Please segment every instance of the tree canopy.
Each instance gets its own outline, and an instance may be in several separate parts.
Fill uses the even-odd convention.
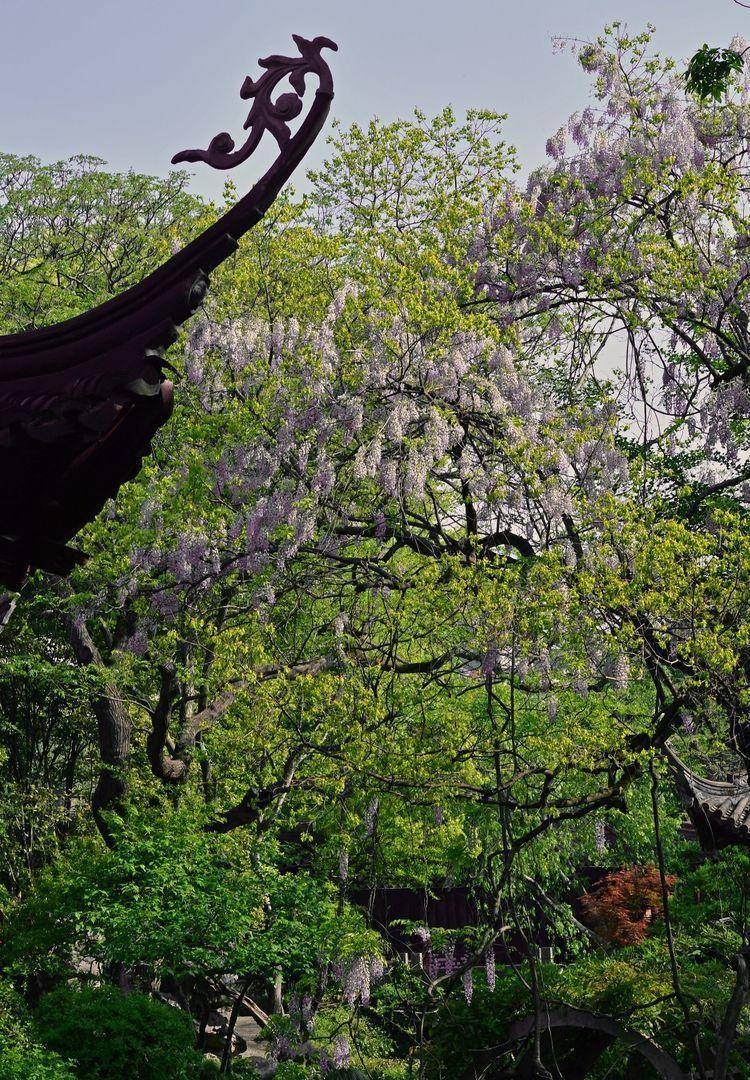
[[[522,181],[498,113],[482,110],[338,129],[306,196],[282,195],[217,276],[206,303],[168,355],[177,375],[177,407],[142,471],[79,539],[90,558],[65,581],[39,574],[26,585],[0,638],[0,986],[0,1032],[24,1031],[13,1052],[0,1047],[0,1076],[49,1052],[38,1076],[103,1076],[94,1047],[78,1051],[59,1015],[90,1025],[111,1006],[111,985],[139,996],[115,1013],[123,1029],[156,997],[188,1012],[203,1046],[211,1012],[235,986],[273,1011],[266,1032],[279,1077],[343,1075],[345,1066],[373,1077],[538,1076],[629,1076],[642,1060],[660,1076],[739,1077],[750,1054],[748,999],[748,842],[705,850],[691,837],[675,780],[675,754],[710,779],[732,774],[740,825],[750,817],[750,396],[748,156],[750,69],[742,44],[683,73],[617,23],[592,42],[567,44],[592,80],[592,101],[548,140],[548,162]],[[187,193],[185,178],[118,177],[87,158],[51,166],[5,154],[0,160],[3,330],[42,325],[86,309],[139,277],[218,213]],[[379,895],[396,889],[435,900],[459,892],[472,914],[461,927],[402,917],[384,933],[374,917]],[[174,1024],[163,1022],[175,1077],[195,1075],[196,1060]]]

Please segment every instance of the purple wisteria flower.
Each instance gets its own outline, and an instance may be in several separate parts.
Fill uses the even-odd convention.
[[[682,720],[682,727],[689,735],[695,734],[696,730],[696,726],[695,721],[692,715],[688,713],[684,713]]]
[[[456,967],[455,952],[455,943],[451,942],[444,950],[442,959],[445,975],[451,975],[454,971]]]
[[[123,644],[123,649],[128,652],[137,657],[142,657],[147,653],[149,643],[146,634],[142,628],[138,628]]]
[[[414,932],[416,937],[418,937],[422,945],[426,947],[430,945],[431,941],[431,933],[429,927],[418,927]]]
[[[494,946],[490,946],[485,955],[485,968],[487,985],[490,991],[494,991],[496,983],[496,966],[494,950]]]
[[[343,1035],[337,1035],[334,1041],[332,1063],[335,1068],[344,1068],[349,1064],[350,1058],[350,1046],[348,1038]]]
[[[555,135],[549,138],[546,144],[546,153],[556,161],[560,161],[564,158],[567,141],[567,128],[564,126],[557,131]]]
[[[273,1048],[270,1054],[276,1061],[286,1061],[293,1060],[296,1054],[296,1048],[288,1036],[282,1034],[277,1037],[274,1043]]]
[[[344,999],[348,1005],[353,1006],[358,998],[363,1006],[367,1006],[370,1000],[371,978],[370,964],[366,958],[359,956],[350,960],[346,970],[343,986],[343,993]]]
[[[489,647],[482,660],[481,667],[482,675],[486,678],[494,672],[500,658],[500,651],[495,647]]]
[[[597,853],[601,854],[605,852],[607,847],[607,843],[606,824],[603,819],[597,819],[594,826],[595,832],[595,845]]]
[[[377,796],[372,796],[364,815],[364,824],[367,837],[374,835],[379,809],[379,801]]]

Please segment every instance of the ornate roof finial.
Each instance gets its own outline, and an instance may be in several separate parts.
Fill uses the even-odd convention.
[[[242,99],[255,99],[243,127],[251,132],[242,146],[236,150],[234,140],[228,132],[221,132],[212,139],[207,150],[195,149],[181,151],[173,156],[172,164],[202,161],[217,169],[231,169],[244,162],[256,149],[264,132],[269,131],[275,138],[282,153],[291,137],[288,123],[302,112],[306,75],[315,74],[319,81],[319,92],[332,94],[332,79],[330,69],[321,56],[322,48],[337,50],[338,46],[327,37],[316,37],[310,41],[298,35],[292,35],[301,55],[294,58],[277,55],[259,59],[259,65],[268,70],[256,81],[247,75],[239,92]],[[294,92],[283,93],[274,101],[271,96],[278,84],[287,76]]]

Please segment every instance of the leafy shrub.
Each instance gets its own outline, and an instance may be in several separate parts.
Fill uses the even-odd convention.
[[[298,1063],[286,1061],[288,1062],[280,1062],[274,1075],[277,1080],[309,1080],[314,1076],[319,1076],[319,1070]]]
[[[0,1079],[5,1080],[75,1080],[74,1074],[65,1062],[56,1054],[37,1044],[28,1043],[24,1045],[0,1045]]]
[[[73,1074],[69,1066],[56,1053],[40,1045],[33,1037],[23,1000],[6,984],[0,982],[0,1080],[73,1080]]]
[[[365,1058],[366,1075],[373,1080],[406,1080],[409,1076],[409,1064],[404,1061],[399,1061],[395,1059],[377,1059]]]
[[[74,1062],[79,1080],[185,1080],[200,1077],[203,1065],[202,1057],[193,1049],[194,1030],[190,1017],[177,1009],[157,1003],[143,995],[135,993],[125,996],[110,987],[78,990],[62,987],[44,995],[35,1011],[34,1020],[37,1034],[51,1049]]]
[[[490,1047],[497,1047],[507,1041],[507,1025],[515,1015],[524,1015],[531,1004],[514,970],[498,967],[495,988],[491,990],[482,974],[475,972],[472,1001],[469,1005],[461,989],[457,988],[444,998],[442,1005],[428,1021],[425,1054],[426,1075],[436,1080],[461,1075],[476,1054]],[[523,976],[528,982],[528,971]]]
[[[378,1024],[379,1018],[374,1013],[367,1017],[361,1014],[352,1019],[346,1006],[339,1006],[335,1008],[322,1010],[318,1014],[315,1022],[314,1041],[321,1047],[332,1051],[332,1041],[347,1025],[351,1043],[356,1049],[358,1058],[386,1059],[391,1057],[395,1050],[393,1039]]]
[[[344,1068],[329,1070],[326,1074],[326,1080],[406,1080],[409,1076],[409,1066],[407,1062],[390,1059],[363,1058],[363,1069],[351,1066]]]
[[[260,1075],[252,1062],[246,1059],[239,1059],[232,1063],[231,1075],[233,1079],[242,1078],[242,1080],[260,1080]]]
[[[131,809],[127,822],[117,825],[118,841],[114,852],[87,836],[68,843],[64,854],[38,875],[33,888],[9,910],[0,947],[0,966],[18,976],[45,973],[60,981],[74,973],[73,956],[86,955],[104,965],[142,966],[151,973],[180,975],[244,969],[272,989],[277,969],[303,993],[316,985],[315,957],[339,956],[343,939],[351,950],[367,955],[377,950],[377,935],[367,928],[361,911],[348,903],[340,913],[336,889],[306,873],[282,874],[272,865],[262,865],[262,880],[247,856],[247,848],[241,835],[218,837],[202,831],[203,811],[188,804],[180,808]],[[264,914],[263,896],[270,896],[271,919]]]
[[[189,971],[216,970],[232,948],[252,934],[261,920],[261,894],[256,874],[247,868],[233,838],[219,841],[202,832],[190,807],[184,811],[131,813],[127,823],[118,827],[118,845],[113,852],[88,837],[69,842],[64,856],[40,873],[33,888],[9,914],[7,935],[0,951],[3,965],[20,974],[43,972],[66,978],[72,971],[71,957],[76,953],[92,957],[102,964],[146,965],[151,969],[168,970],[179,976]]]

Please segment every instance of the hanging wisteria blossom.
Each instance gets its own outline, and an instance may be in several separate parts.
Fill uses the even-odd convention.
[[[335,1037],[334,1041],[332,1059],[332,1065],[336,1068],[344,1068],[349,1064],[350,1058],[350,1046],[348,1038],[340,1033]]]
[[[490,946],[485,955],[485,968],[487,985],[490,991],[494,991],[496,983],[496,967],[494,947]]]

